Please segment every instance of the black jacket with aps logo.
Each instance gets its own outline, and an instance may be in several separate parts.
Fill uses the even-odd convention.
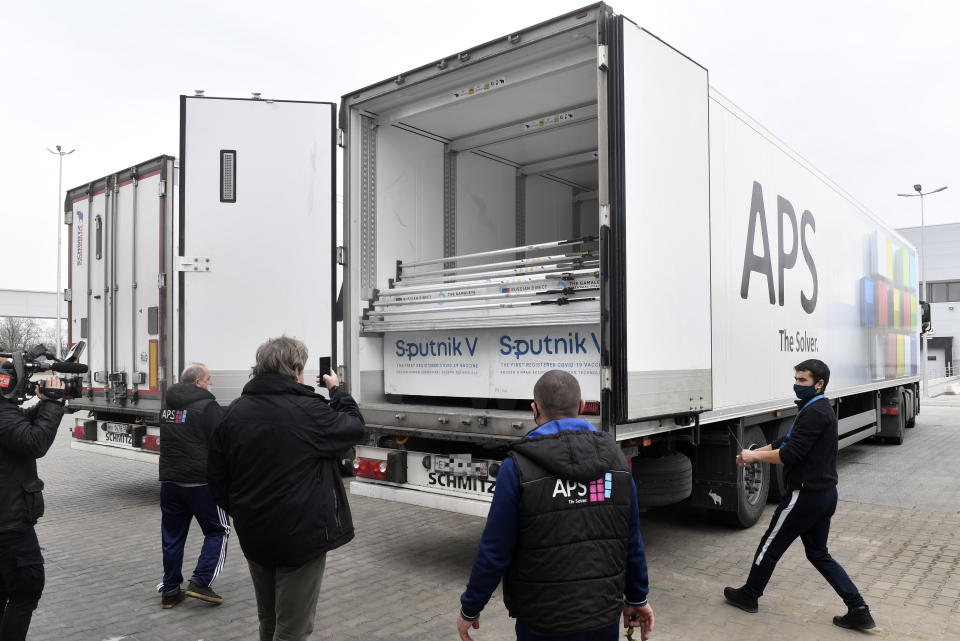
[[[191,383],[180,382],[170,387],[167,392],[164,408],[161,413],[159,476],[160,481],[170,481],[182,483],[207,483],[207,462],[210,438],[223,416],[223,410],[217,403],[212,393]]]
[[[517,543],[513,561],[504,579],[504,601],[511,615],[521,620],[533,633],[545,635],[594,630],[611,625],[622,611],[630,525],[632,478],[621,450],[609,434],[590,430],[565,430],[552,434],[527,438],[513,446],[511,455],[517,467],[521,484]]]

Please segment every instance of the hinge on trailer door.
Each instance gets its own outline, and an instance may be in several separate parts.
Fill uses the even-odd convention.
[[[158,288],[162,288],[166,286],[166,274],[164,273],[159,273],[158,276],[157,280],[157,284]]]
[[[338,265],[342,266],[346,266],[346,250],[344,246],[337,246],[336,251],[336,260]]]
[[[204,256],[180,256],[176,258],[177,263],[175,268],[179,272],[212,272],[212,267],[211,258]]]
[[[610,227],[610,207],[609,203],[604,203],[606,204],[601,204],[599,208],[600,212],[600,222],[601,226]]]
[[[66,302],[72,302],[72,289],[63,289],[63,300]]]
[[[162,197],[166,195],[166,180],[160,180],[158,186],[158,195]]]
[[[64,216],[63,225],[72,225],[74,219],[73,212],[69,211],[64,212]]]
[[[612,373],[611,369],[608,365],[607,367],[601,367],[601,390],[612,390]]]
[[[338,128],[337,131],[337,137],[336,135],[337,142],[337,146],[343,148],[344,146],[344,133],[342,129]]]
[[[602,71],[608,71],[608,49],[607,45],[598,45],[598,68]]]

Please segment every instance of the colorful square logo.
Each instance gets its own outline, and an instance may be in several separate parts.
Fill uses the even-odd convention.
[[[612,487],[612,473],[607,472],[605,476],[589,483],[589,497],[590,502],[603,502],[611,497]]]

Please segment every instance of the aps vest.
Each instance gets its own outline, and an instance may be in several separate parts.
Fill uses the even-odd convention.
[[[504,600],[510,615],[521,620],[535,634],[567,634],[606,627],[618,619],[622,611],[629,532],[632,478],[622,453],[608,433],[578,430],[525,439],[510,452],[518,470],[521,487],[519,501],[518,538],[513,561],[504,579]],[[549,469],[543,464],[552,458],[548,450],[559,448],[578,459],[578,470]],[[606,455],[585,467],[580,463],[599,452]]]

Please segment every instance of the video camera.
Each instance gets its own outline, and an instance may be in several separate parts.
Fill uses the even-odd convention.
[[[85,341],[78,341],[70,350],[64,359],[60,359],[48,351],[45,345],[40,344],[25,352],[0,353],[0,358],[11,359],[0,363],[0,396],[19,405],[39,392],[51,400],[75,398],[81,396],[83,385],[82,377],[77,375],[88,372],[87,366],[77,362],[85,348]],[[37,383],[30,381],[34,374],[50,371],[75,375],[58,377],[64,385],[64,389],[47,387],[46,380]]]

